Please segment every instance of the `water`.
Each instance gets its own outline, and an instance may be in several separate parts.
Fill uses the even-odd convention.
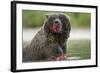
[[[72,29],[70,33],[69,41],[70,40],[79,40],[90,39],[91,38],[91,34],[89,29]],[[33,28],[29,29],[23,29],[23,40],[28,41],[30,41],[40,29],[40,28],[31,29]]]

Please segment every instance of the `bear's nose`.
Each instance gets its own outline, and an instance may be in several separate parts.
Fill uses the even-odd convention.
[[[54,22],[57,24],[60,22],[56,21]]]
[[[59,20],[58,18],[54,20],[54,23],[59,24],[61,24],[60,18]]]

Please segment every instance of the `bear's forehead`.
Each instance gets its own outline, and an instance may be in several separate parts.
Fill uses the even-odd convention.
[[[66,18],[68,17],[64,14],[55,13],[57,14],[53,14],[49,15],[49,18],[58,18],[63,17],[61,18]]]
[[[48,16],[50,17],[53,18],[51,17],[57,18],[62,17],[63,18],[67,18],[65,19],[70,20],[69,16],[67,14],[61,13],[52,13]]]
[[[61,13],[51,13],[50,16],[65,16],[65,14]]]

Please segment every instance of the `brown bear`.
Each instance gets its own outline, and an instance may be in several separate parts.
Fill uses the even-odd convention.
[[[23,62],[34,62],[49,61],[59,61],[66,60],[66,56],[67,42],[70,32],[71,28],[70,21],[68,16],[62,13],[51,13],[53,14],[49,14],[45,16],[47,17],[45,22],[42,28],[38,32],[32,40],[28,46],[23,49]]]

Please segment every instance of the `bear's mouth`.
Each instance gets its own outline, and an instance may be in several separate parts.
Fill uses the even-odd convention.
[[[61,24],[53,23],[52,27],[52,31],[58,33],[56,32],[60,32],[62,28]]]

